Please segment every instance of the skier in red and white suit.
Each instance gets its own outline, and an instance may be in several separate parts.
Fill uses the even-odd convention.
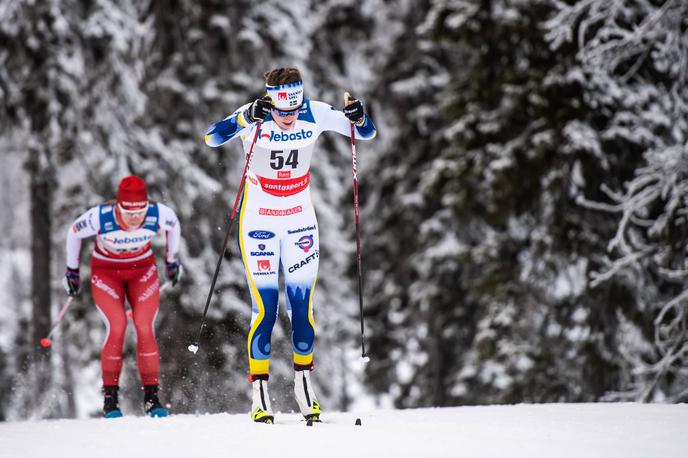
[[[106,202],[90,209],[74,221],[67,234],[66,251],[67,268],[65,273],[64,286],[69,295],[75,296],[80,292],[79,258],[82,239],[96,236],[95,248],[91,258],[91,288],[94,301],[106,324],[107,333],[101,356],[105,416],[109,418],[121,416],[117,395],[122,364],[122,353],[127,322],[125,297],[130,304],[137,337],[138,367],[144,391],[144,409],[150,416],[166,416],[167,412],[158,399],[159,354],[154,332],[154,321],[158,311],[160,296],[157,268],[150,241],[161,229],[167,234],[167,248],[166,259],[167,275],[173,286],[180,279],[182,269],[177,257],[180,240],[180,225],[176,214],[164,204],[148,201],[146,183],[138,176],[129,176],[120,181],[116,202]]]
[[[281,265],[285,280],[287,310],[292,326],[292,341],[295,376],[295,395],[302,414],[309,420],[319,421],[320,407],[313,392],[310,375],[312,369],[315,328],[313,313],[313,295],[317,276],[319,256],[319,230],[310,194],[310,166],[316,140],[323,132],[332,131],[348,137],[354,122],[356,138],[366,140],[375,137],[377,131],[371,119],[365,115],[361,101],[350,99],[342,112],[325,103],[304,98],[303,84],[299,71],[294,68],[279,68],[265,73],[267,97],[242,106],[226,118],[216,123],[206,132],[205,141],[210,146],[219,146],[234,138],[241,138],[245,153],[249,153],[259,120],[263,121],[254,147],[245,185],[239,219],[239,240],[252,302],[252,319],[248,338],[249,378],[253,385],[252,420],[259,422],[273,422],[267,387],[272,330],[277,316],[278,294],[278,272]]]

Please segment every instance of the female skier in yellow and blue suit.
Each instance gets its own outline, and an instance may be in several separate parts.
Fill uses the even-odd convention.
[[[249,379],[253,385],[252,420],[260,422],[273,422],[273,417],[267,391],[272,330],[277,316],[278,298],[278,271],[281,264],[285,279],[287,312],[291,321],[296,399],[304,418],[319,421],[320,408],[313,391],[310,375],[312,369],[315,326],[313,315],[313,294],[316,283],[320,248],[318,226],[310,195],[310,165],[315,142],[321,133],[331,130],[350,137],[351,123],[355,123],[356,138],[366,140],[376,136],[375,124],[365,115],[360,101],[350,99],[342,112],[325,103],[304,98],[303,82],[296,68],[279,68],[265,73],[267,97],[242,106],[226,118],[214,124],[206,133],[205,140],[209,146],[217,147],[236,137],[241,137],[245,153],[249,153],[258,121],[262,121],[247,174],[239,218],[239,242],[252,301],[252,318],[248,339]]]

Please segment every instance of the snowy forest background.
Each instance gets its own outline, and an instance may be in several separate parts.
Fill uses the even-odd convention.
[[[216,150],[204,146],[203,135],[208,125],[261,94],[264,70],[291,64],[302,70],[308,96],[340,107],[344,89],[361,98],[380,130],[377,140],[358,144],[366,326],[371,363],[361,366],[349,142],[331,133],[319,141],[313,163],[313,192],[322,238],[315,316],[318,327],[315,378],[324,410],[347,410],[363,403],[402,407],[531,402],[617,401],[688,402],[688,198],[688,3],[684,0],[303,0],[262,2],[205,0],[0,0],[0,406],[0,420],[98,415],[101,407],[99,351],[105,332],[87,287],[67,315],[48,352],[37,346],[66,297],[62,289],[65,232],[72,220],[92,205],[113,197],[120,178],[133,172],[146,178],[152,198],[169,204],[180,216],[183,231],[182,260],[187,272],[179,287],[164,292],[156,328],[161,351],[162,396],[176,412],[248,412],[249,406],[245,344],[251,308],[235,243],[225,259],[198,356],[185,350],[198,331],[205,299],[244,162],[237,141]],[[288,320],[282,310],[273,339],[271,390],[276,410],[294,410]],[[132,332],[126,347],[122,402],[126,413],[142,409]],[[82,253],[82,279],[88,279],[90,242]]]

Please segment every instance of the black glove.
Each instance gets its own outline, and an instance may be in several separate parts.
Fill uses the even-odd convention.
[[[362,121],[365,115],[362,103],[358,100],[352,97],[347,93],[345,95],[345,106],[343,110],[344,115],[353,123],[358,123]]]
[[[80,280],[79,269],[72,269],[67,267],[64,275],[63,282],[63,286],[68,295],[73,297],[77,296],[80,292]]]
[[[182,266],[178,260],[172,262],[166,262],[166,266],[167,276],[174,287],[181,277],[183,272]]]
[[[259,121],[263,122],[267,117],[270,113],[272,108],[271,98],[268,96],[264,96],[263,98],[255,100],[244,112],[244,117],[248,122],[253,123]]]

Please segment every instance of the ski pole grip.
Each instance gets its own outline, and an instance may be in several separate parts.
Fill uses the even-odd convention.
[[[349,92],[345,91],[344,94],[344,106],[345,108],[349,104],[352,99],[352,98]]]

